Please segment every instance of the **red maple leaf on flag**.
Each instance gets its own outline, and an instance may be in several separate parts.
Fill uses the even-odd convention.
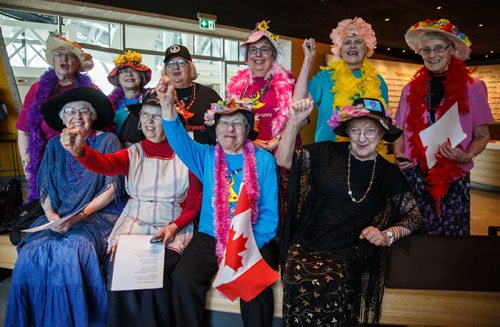
[[[236,233],[232,227],[229,233],[228,240],[226,246],[226,250],[225,265],[236,271],[243,266],[242,261],[242,256],[239,254],[247,249],[246,244],[248,238],[243,236],[242,233],[237,239],[233,240],[234,236]]]

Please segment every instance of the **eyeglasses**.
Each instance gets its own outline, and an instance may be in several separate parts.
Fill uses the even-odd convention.
[[[179,60],[177,61],[168,61],[166,64],[167,68],[169,68],[171,69],[175,67],[182,68],[186,66],[187,62],[184,60]]]
[[[262,55],[269,55],[271,52],[272,54],[272,48],[268,46],[263,46],[259,48],[257,47],[253,47],[253,46],[248,49],[248,54],[251,55],[256,55],[258,51]]]
[[[53,52],[53,58],[56,59],[62,59],[64,58],[68,60],[72,59],[77,60],[77,58],[73,53],[69,52],[62,51],[58,50],[54,51]]]
[[[75,116],[79,113],[82,117],[87,117],[91,115],[92,113],[92,111],[90,109],[86,108],[77,108],[70,107],[63,109],[63,113],[68,116],[70,117],[74,117]]]
[[[440,54],[445,52],[453,43],[449,43],[449,44],[445,46],[443,45],[437,45],[437,46],[433,48],[427,47],[419,49],[418,52],[420,55],[427,56],[431,54],[433,52],[437,54]]]
[[[162,120],[162,116],[161,114],[157,114],[146,112],[141,111],[140,114],[140,118],[144,119],[148,119],[152,118],[154,120],[158,121]]]
[[[118,71],[120,75],[121,74],[134,74],[132,73],[137,72],[136,70],[130,67],[125,67],[127,68],[122,68]]]
[[[244,129],[247,125],[247,123],[239,119],[236,119],[231,121],[223,119],[220,119],[217,126],[219,126],[223,129],[228,129],[230,125],[231,126],[236,130],[240,130]]]
[[[350,138],[354,139],[358,139],[361,135],[362,133],[365,137],[366,138],[372,140],[377,136],[378,132],[378,130],[377,129],[369,128],[362,132],[360,129],[356,128],[351,128],[347,130],[347,134],[348,134]]]

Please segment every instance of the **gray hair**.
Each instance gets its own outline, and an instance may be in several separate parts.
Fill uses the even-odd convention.
[[[78,104],[82,104],[86,106],[92,113],[93,118],[94,120],[97,119],[98,116],[96,111],[92,105],[92,104],[86,101],[78,100],[79,101],[74,101],[66,103],[59,112],[59,116],[62,121],[64,121],[63,117],[64,115],[64,110],[67,108],[72,107]]]

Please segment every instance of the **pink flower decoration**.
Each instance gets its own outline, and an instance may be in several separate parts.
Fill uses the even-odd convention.
[[[365,116],[371,112],[368,109],[358,108],[348,105],[350,106],[345,106],[339,111],[335,110],[330,118],[326,123],[334,129],[341,125],[344,122],[348,120],[353,118]]]

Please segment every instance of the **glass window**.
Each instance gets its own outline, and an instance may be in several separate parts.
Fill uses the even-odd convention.
[[[204,85],[214,89],[217,93],[221,94],[221,81],[222,61],[212,61],[206,60],[194,59],[193,62],[195,64],[198,75],[196,82]]]
[[[222,57],[221,48],[221,39],[217,38],[209,37],[201,35],[195,35],[195,47],[194,55],[213,57],[219,58]]]
[[[241,58],[240,57],[239,41],[227,40],[228,39],[224,40],[224,50],[225,54],[224,55],[224,59],[230,61],[237,61]]]
[[[184,33],[148,28],[126,25],[125,28],[126,48],[130,48],[154,51],[159,51],[164,52],[171,44],[180,44],[186,46],[191,53],[193,50],[192,35]]]
[[[243,64],[227,64],[226,67],[226,83],[228,82],[231,77],[235,76],[239,69],[240,70],[248,67],[246,66],[248,65],[241,63]]]
[[[45,47],[46,40],[50,33],[58,30],[58,28],[56,16],[38,14],[14,10],[0,9],[0,25],[6,48],[12,67],[23,67],[44,68],[49,66],[45,58]]]
[[[122,38],[122,26],[123,25],[82,19],[68,18],[62,18],[62,30],[67,36],[71,40],[81,43],[85,43],[107,48],[123,49]]]

